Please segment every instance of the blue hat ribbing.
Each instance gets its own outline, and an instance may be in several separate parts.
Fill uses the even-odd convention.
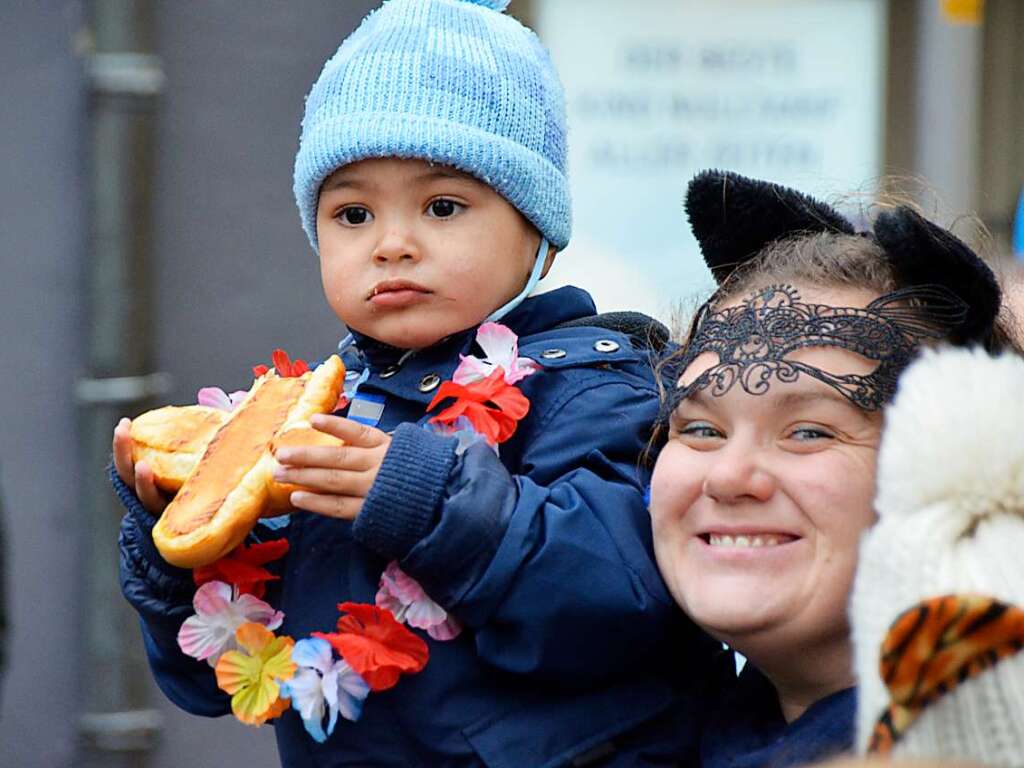
[[[368,15],[325,65],[308,96],[294,172],[294,192],[304,229],[313,247],[317,250],[316,215],[320,186],[333,171],[355,161],[377,157],[417,158],[450,165],[483,180],[516,207],[559,250],[567,244],[571,229],[570,197],[566,172],[566,135],[564,93],[548,54],[533,32],[502,12],[510,0],[389,0]]]

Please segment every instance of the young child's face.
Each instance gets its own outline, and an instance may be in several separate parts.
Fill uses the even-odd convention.
[[[448,167],[412,159],[385,158],[364,160],[339,169],[322,184],[316,223],[325,296],[337,316],[351,329],[399,348],[424,348],[453,333],[473,327],[521,291],[527,281],[540,241],[540,234],[510,203],[481,181]]]

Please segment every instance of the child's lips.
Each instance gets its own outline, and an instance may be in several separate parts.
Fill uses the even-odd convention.
[[[409,306],[425,300],[432,292],[425,287],[413,282],[404,280],[391,280],[381,282],[374,286],[368,298],[371,305],[380,308],[397,308]]]

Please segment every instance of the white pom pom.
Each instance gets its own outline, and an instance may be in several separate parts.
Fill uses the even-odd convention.
[[[1024,359],[1009,354],[994,358],[983,351],[947,348],[939,351],[928,350],[902,376],[894,403],[885,413],[885,428],[879,455],[877,509],[880,516],[912,515],[939,503],[957,517],[954,527],[967,533],[982,519],[997,514],[1012,514],[1024,517]]]
[[[471,4],[483,6],[494,10],[500,12],[504,11],[512,0],[462,0]]]

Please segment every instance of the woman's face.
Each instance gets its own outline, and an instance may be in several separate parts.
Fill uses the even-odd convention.
[[[705,630],[747,655],[848,640],[846,608],[856,563],[859,536],[874,520],[872,504],[881,415],[859,409],[832,387],[803,374],[790,384],[773,379],[766,393],[753,396],[738,385],[715,397],[709,388],[696,391],[672,413],[668,441],[657,462],[652,482],[651,505],[655,552],[662,575],[679,605]],[[838,347],[807,347],[786,357],[834,374],[867,374],[878,364]],[[861,291],[802,290],[804,301],[843,307],[863,307],[875,296]],[[679,382],[687,384],[719,360],[705,352],[685,370]]]

